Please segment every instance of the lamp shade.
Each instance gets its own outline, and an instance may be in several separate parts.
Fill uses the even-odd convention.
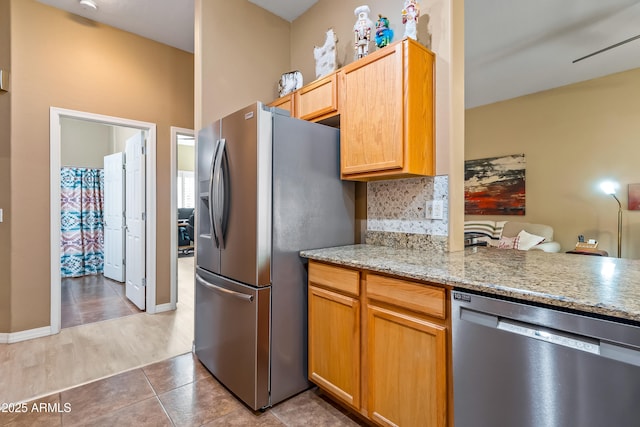
[[[600,186],[601,190],[606,194],[615,194],[618,186],[616,182],[610,181],[605,181],[600,184]]]

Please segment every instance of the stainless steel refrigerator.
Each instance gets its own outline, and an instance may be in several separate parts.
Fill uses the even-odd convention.
[[[199,200],[196,210],[197,227],[195,293],[195,353],[207,369],[225,386],[254,410],[271,406],[309,387],[307,379],[307,278],[305,261],[298,256],[300,250],[354,243],[354,183],[339,180],[339,130],[333,128],[288,117],[288,113],[255,103],[208,126],[197,133],[197,185]]]

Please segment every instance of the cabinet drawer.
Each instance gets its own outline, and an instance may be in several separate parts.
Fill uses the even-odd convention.
[[[446,293],[445,289],[410,282],[399,279],[390,278],[373,274],[368,274],[366,282],[366,289],[368,298],[388,303],[414,311],[426,314],[430,316],[442,319],[446,319]]]
[[[295,117],[294,98],[294,94],[292,93],[277,99],[268,105],[271,106],[286,110],[291,113],[291,117]]]
[[[314,262],[310,260],[308,274],[308,278],[310,283],[332,289],[355,296],[359,296],[359,272],[354,270]]]
[[[296,92],[296,108],[297,116],[301,119],[315,121],[325,119],[338,113],[337,76],[335,72],[331,75],[304,86]]]

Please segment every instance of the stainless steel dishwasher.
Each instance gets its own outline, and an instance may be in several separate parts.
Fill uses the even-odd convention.
[[[567,427],[640,426],[640,327],[578,313],[568,312],[454,290],[452,301],[453,363],[455,427]]]

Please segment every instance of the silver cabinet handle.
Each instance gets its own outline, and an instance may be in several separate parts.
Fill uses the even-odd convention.
[[[215,291],[223,293],[249,302],[253,302],[253,295],[249,295],[227,289],[221,287],[207,282],[203,279],[200,275],[196,274],[196,279],[199,283],[208,288]]]

